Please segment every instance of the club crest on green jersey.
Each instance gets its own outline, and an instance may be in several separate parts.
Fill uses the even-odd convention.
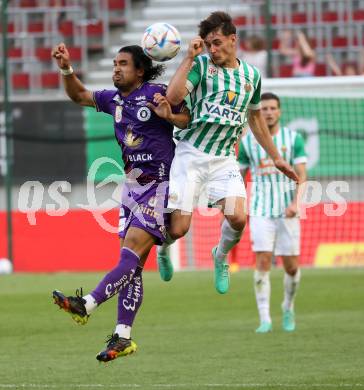
[[[209,76],[213,76],[217,74],[218,72],[218,70],[215,65],[209,65],[208,70],[208,72]]]
[[[245,83],[244,88],[245,92],[250,92],[252,89],[253,88],[251,84],[249,83]]]

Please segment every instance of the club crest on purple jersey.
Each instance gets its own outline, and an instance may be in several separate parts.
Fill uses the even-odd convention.
[[[127,147],[132,148],[137,148],[141,145],[143,141],[143,137],[141,136],[137,137],[139,136],[133,134],[133,129],[132,125],[129,125],[128,124],[126,133],[124,137],[124,142]]]
[[[138,110],[137,115],[138,120],[144,122],[148,121],[151,117],[151,111],[148,107],[144,106],[145,107],[142,107]]]

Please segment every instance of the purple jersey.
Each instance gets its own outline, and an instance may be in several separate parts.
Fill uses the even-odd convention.
[[[116,138],[122,150],[122,156],[125,166],[125,173],[127,174],[133,169],[140,169],[142,173],[138,178],[138,182],[143,183],[150,182],[154,180],[157,182],[168,181],[170,167],[174,154],[175,145],[173,141],[173,125],[158,116],[146,106],[146,102],[153,102],[153,97],[156,92],[165,95],[167,87],[161,84],[156,84],[145,82],[138,88],[132,92],[126,97],[121,96],[118,90],[104,90],[94,92],[94,99],[97,111],[101,111],[112,115],[114,119],[114,128]],[[177,113],[182,108],[179,107],[172,110]]]

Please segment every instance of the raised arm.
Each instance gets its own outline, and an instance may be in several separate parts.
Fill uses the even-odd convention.
[[[203,49],[203,41],[201,37],[196,37],[190,42],[188,50],[186,55],[179,66],[176,72],[170,81],[168,86],[166,95],[167,99],[171,105],[177,105],[181,103],[185,97],[189,92],[186,86],[187,76],[192,66],[195,57],[201,53]]]
[[[248,119],[249,125],[255,137],[258,142],[264,149],[271,158],[273,162],[277,169],[278,169],[288,177],[296,182],[299,182],[299,178],[293,168],[282,158],[277,149],[269,132],[268,128],[262,115],[260,110],[249,110],[249,115]]]
[[[301,49],[304,56],[305,57],[310,58],[312,61],[315,57],[315,53],[313,49],[311,47],[304,33],[300,31],[298,31],[297,34],[298,45],[299,45]]]
[[[85,88],[85,87],[75,74],[71,65],[70,55],[65,44],[61,43],[53,48],[52,52],[52,56],[56,61],[58,66],[61,71],[65,90],[70,99],[76,103],[83,106],[90,106],[94,107],[95,105],[93,98],[93,93]]]
[[[362,48],[359,53],[358,68],[359,68],[358,71],[359,71],[358,74],[360,75],[364,75],[364,48]]]
[[[334,58],[331,54],[326,54],[326,59],[327,63],[329,66],[332,72],[335,76],[342,76],[342,71],[338,65]]]

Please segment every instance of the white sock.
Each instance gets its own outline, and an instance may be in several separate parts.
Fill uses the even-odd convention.
[[[132,338],[131,337],[131,327],[127,325],[121,324],[117,324],[117,325],[115,329],[115,334],[116,332],[119,336],[120,337],[128,339]]]
[[[293,310],[294,308],[294,300],[299,283],[301,274],[299,268],[294,276],[292,276],[286,273],[284,275],[284,300],[282,305],[282,309],[285,310]]]
[[[243,231],[234,230],[225,218],[221,227],[221,236],[216,252],[216,257],[219,259],[224,260],[229,252],[240,240]]]
[[[270,310],[270,295],[271,291],[270,278],[270,272],[258,271],[256,270],[254,274],[254,284],[256,299],[260,320],[261,323],[266,322],[271,323]]]
[[[159,254],[161,255],[165,255],[169,253],[169,250],[170,244],[163,243],[162,245],[157,246],[157,252],[158,256]]]
[[[165,241],[164,241],[162,245],[158,246],[157,247],[157,254],[159,254],[164,255],[169,254],[169,249],[170,245],[171,245],[176,241],[174,240],[173,240],[167,232]]]
[[[98,306],[96,301],[92,295],[88,294],[88,295],[81,297],[86,301],[85,306],[87,314],[91,314],[92,311]]]

